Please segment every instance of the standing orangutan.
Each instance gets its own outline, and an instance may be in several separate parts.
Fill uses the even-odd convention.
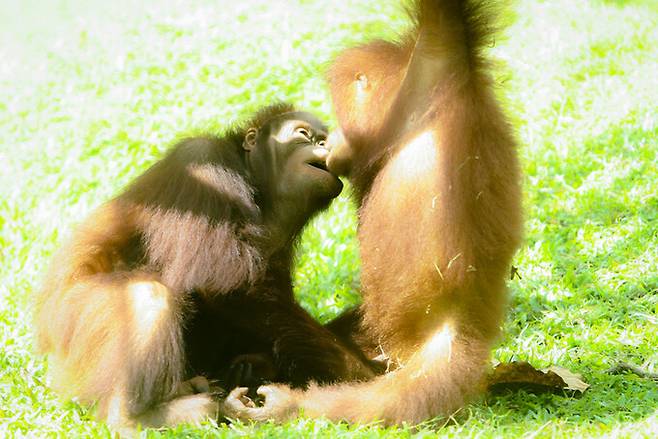
[[[254,374],[298,387],[310,381],[328,382],[371,377],[373,372],[329,331],[312,319],[293,299],[291,268],[295,241],[309,218],[326,207],[342,188],[340,180],[326,169],[326,128],[317,118],[282,104],[262,109],[252,120],[220,137],[209,136],[184,139],[118,196],[100,207],[78,227],[72,238],[55,259],[36,304],[36,330],[39,349],[49,354],[53,385],[66,395],[78,397],[83,403],[95,403],[99,417],[118,427],[175,425],[180,422],[196,422],[223,412],[209,391],[207,381],[193,377],[200,374],[213,379],[224,379],[224,385],[248,384]]]
[[[520,181],[514,136],[494,95],[493,84],[482,49],[492,42],[492,16],[484,0],[416,0],[411,8],[414,27],[399,43],[377,41],[344,51],[331,66],[329,77],[334,106],[341,129],[328,139],[333,149],[328,161],[329,168],[350,178],[358,204],[363,300],[358,316],[363,316],[354,337],[357,342],[378,345],[397,369],[367,382],[312,386],[306,391],[294,390],[282,385],[261,387],[258,392],[267,398],[261,407],[248,407],[240,401],[245,389],[235,389],[225,402],[229,413],[239,418],[283,420],[297,415],[301,409],[306,416],[354,422],[416,423],[438,416],[448,416],[481,390],[492,344],[500,332],[506,301],[506,278],[522,233]]]

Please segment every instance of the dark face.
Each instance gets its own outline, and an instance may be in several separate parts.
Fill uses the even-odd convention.
[[[249,150],[249,163],[252,171],[263,191],[267,192],[273,202],[284,201],[298,203],[299,209],[304,210],[325,204],[329,200],[337,196],[342,191],[342,183],[336,176],[327,170],[326,162],[329,152],[326,145],[327,131],[325,125],[312,115],[304,112],[290,112],[282,115],[272,120],[264,127],[250,140],[250,131],[244,143],[253,145]]]

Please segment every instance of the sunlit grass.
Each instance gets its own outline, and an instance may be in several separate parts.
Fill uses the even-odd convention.
[[[0,436],[109,436],[108,430],[77,404],[59,399],[44,382],[47,363],[32,353],[30,301],[53,251],[75,222],[139,174],[179,137],[201,131],[219,132],[265,103],[288,99],[333,123],[330,102],[322,74],[327,64],[340,49],[374,36],[392,36],[406,24],[396,1],[224,1],[98,2],[28,2],[0,3],[0,324]],[[516,20],[490,52],[504,63],[495,74],[520,138],[525,190],[526,241],[515,261],[523,279],[511,281],[512,300],[503,338],[493,356],[498,360],[523,359],[541,367],[555,363],[581,373],[592,386],[581,399],[521,393],[483,401],[464,408],[452,423],[437,431],[435,424],[419,429],[337,425],[324,421],[301,420],[280,426],[236,424],[149,432],[150,436],[199,435],[266,437],[335,436],[505,437],[658,436],[658,388],[655,383],[633,376],[610,376],[605,371],[619,359],[658,369],[658,44],[658,5],[652,1],[520,1],[515,4]],[[357,301],[359,267],[353,207],[345,193],[329,212],[315,220],[301,243],[296,278],[298,294],[304,305],[324,322]]]

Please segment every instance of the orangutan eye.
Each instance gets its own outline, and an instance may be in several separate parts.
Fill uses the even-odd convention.
[[[296,129],[296,132],[302,135],[308,139],[311,140],[311,135],[307,129],[302,127]]]

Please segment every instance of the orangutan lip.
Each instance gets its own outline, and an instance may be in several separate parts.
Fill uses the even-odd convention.
[[[326,172],[329,172],[326,166],[326,163],[324,162],[308,162],[308,166],[309,165],[315,168],[322,170]]]

